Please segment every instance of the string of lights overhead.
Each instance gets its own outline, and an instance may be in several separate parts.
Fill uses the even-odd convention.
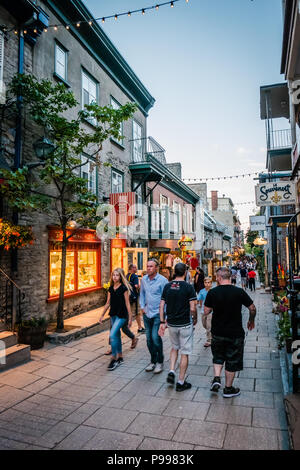
[[[181,2],[189,3],[189,0],[174,0],[160,3],[159,3],[146,7],[134,10],[128,10],[123,12],[97,18],[90,18],[90,19],[67,23],[58,23],[49,25],[48,27],[43,29],[44,32],[46,32],[50,29],[54,29],[56,31],[59,27],[63,27],[69,30],[73,26],[79,29],[81,25],[87,24],[91,27],[99,22],[105,23],[106,20],[113,19],[118,20],[119,17],[125,16],[130,17],[134,14],[140,13],[143,15],[145,15],[147,11],[154,10],[158,11],[162,7],[168,6],[172,8],[174,7],[175,3],[183,1]],[[30,29],[29,27],[22,30],[23,34],[27,34]],[[19,32],[17,26],[13,28],[15,35]],[[36,28],[31,28],[33,32],[37,33]]]
[[[198,178],[194,179],[194,178],[187,179],[183,179],[183,181],[190,181],[196,182],[200,181],[219,180],[224,180],[236,178],[243,178],[247,177],[256,176],[260,174],[257,172],[255,173],[250,173],[238,175],[226,176],[213,177],[203,178]]]

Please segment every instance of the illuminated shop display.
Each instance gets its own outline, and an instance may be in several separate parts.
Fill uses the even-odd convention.
[[[65,295],[69,296],[84,292],[88,292],[95,289],[100,288],[100,251],[101,243],[97,239],[94,231],[88,230],[77,230],[68,244],[66,262]],[[61,231],[58,229],[51,229],[49,232],[49,300],[59,297],[61,270],[61,264],[62,254],[60,240],[61,242]]]

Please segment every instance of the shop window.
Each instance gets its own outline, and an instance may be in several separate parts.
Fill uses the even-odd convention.
[[[100,273],[99,269],[100,263],[100,244],[96,243],[69,243],[66,260],[65,294],[70,295],[83,291],[100,287]],[[49,266],[49,299],[58,297],[60,289],[61,265],[62,254],[61,249],[57,248],[56,243],[50,241]]]
[[[97,277],[96,256],[96,252],[90,251],[78,251],[78,290],[83,289],[89,288],[97,286]]]

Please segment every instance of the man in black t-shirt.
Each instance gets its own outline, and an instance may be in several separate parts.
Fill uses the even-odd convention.
[[[130,264],[128,269],[128,273],[126,277],[129,282],[130,282],[132,289],[132,290],[130,294],[130,303],[131,305],[135,305],[135,318],[137,322],[138,326],[138,333],[145,333],[145,329],[142,325],[141,318],[141,312],[139,312],[138,304],[139,288],[139,279],[136,273],[137,273],[137,266],[134,264]]]
[[[231,284],[231,271],[224,267],[217,270],[217,280],[218,286],[212,289],[207,293],[204,310],[204,315],[209,315],[213,310],[212,321],[212,342],[211,347],[213,356],[214,376],[211,386],[211,391],[217,392],[221,385],[220,375],[225,362],[225,386],[223,392],[223,396],[227,398],[236,396],[240,394],[240,389],[232,386],[236,371],[243,370],[243,363],[244,341],[245,333],[242,324],[242,306],[248,307],[250,315],[247,327],[251,331],[255,325],[254,320],[256,313],[256,308],[252,300],[243,289],[236,287]]]
[[[176,385],[176,391],[183,391],[191,388],[191,384],[185,381],[185,377],[188,364],[189,355],[192,353],[193,343],[193,327],[197,322],[197,318],[196,303],[197,297],[193,286],[184,280],[187,268],[184,263],[178,263],[175,267],[175,279],[165,285],[162,295],[162,299],[160,305],[160,324],[159,335],[163,337],[166,326],[165,315],[165,305],[166,307],[166,315],[170,338],[172,345],[170,356],[170,370],[166,381],[171,384],[175,384],[175,366],[178,356],[178,351],[181,351],[180,371],[178,381]]]

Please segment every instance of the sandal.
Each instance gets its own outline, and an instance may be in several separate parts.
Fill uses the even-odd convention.
[[[104,354],[105,355],[111,355],[112,354],[112,350],[111,349],[107,350]]]
[[[135,349],[136,346],[138,342],[139,338],[135,337],[134,337],[132,341],[131,348],[131,349]]]
[[[207,341],[204,345],[205,349],[206,348],[211,346],[211,343],[208,342]]]

